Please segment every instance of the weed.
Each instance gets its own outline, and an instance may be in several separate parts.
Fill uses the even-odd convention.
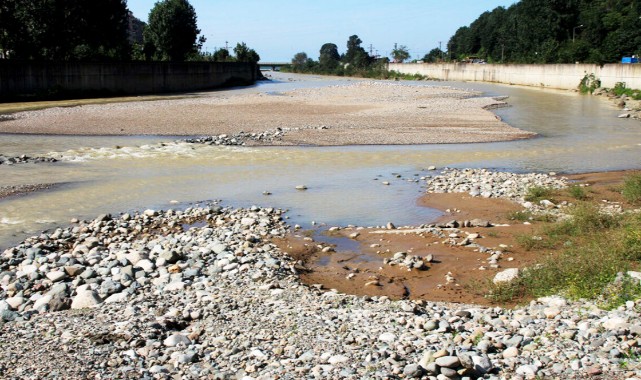
[[[625,95],[630,97],[636,100],[641,100],[641,92],[638,90],[631,89],[626,87],[626,83],[622,82],[618,82],[614,85],[616,86],[611,90],[616,96],[620,96]]]
[[[533,219],[533,215],[532,212],[528,211],[515,211],[508,214],[509,221],[510,220],[514,220],[522,222],[529,221]]]
[[[586,190],[582,186],[576,185],[572,185],[574,186],[570,186],[567,190],[570,196],[578,200],[585,200],[588,198]]]
[[[623,185],[622,194],[626,201],[633,204],[637,204],[641,203],[641,175],[635,174],[626,177]]]
[[[496,232],[492,231],[491,231],[487,233],[487,236],[493,238],[498,238],[499,236]]]
[[[531,202],[538,202],[545,199],[551,200],[552,195],[554,194],[554,190],[550,188],[539,186],[535,186],[528,188],[527,192],[525,196],[525,200]]]

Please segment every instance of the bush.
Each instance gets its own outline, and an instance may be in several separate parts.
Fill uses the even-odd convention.
[[[587,193],[584,188],[584,187],[578,185],[574,185],[570,187],[569,186],[568,191],[569,195],[574,198],[578,200],[586,200],[587,198]]]
[[[623,187],[622,194],[626,201],[633,204],[637,204],[641,203],[641,175],[635,174],[636,175],[631,175],[625,178]]]
[[[535,186],[528,188],[528,189],[524,199],[531,202],[538,202],[545,199],[549,200],[554,193],[553,189],[548,188],[540,186]]]
[[[589,74],[586,73],[586,74],[581,81],[579,85],[579,91],[582,93],[592,93],[598,88],[601,86],[601,82],[593,73]]]

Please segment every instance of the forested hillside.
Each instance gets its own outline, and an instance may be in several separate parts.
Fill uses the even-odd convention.
[[[472,56],[477,56],[490,62],[537,63],[604,63],[619,62],[623,56],[637,55],[641,53],[641,1],[635,0],[523,0],[507,8],[500,7],[482,14],[471,25],[459,28],[448,44],[449,57],[454,60]]]

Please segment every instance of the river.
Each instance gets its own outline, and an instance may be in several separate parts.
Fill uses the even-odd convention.
[[[237,147],[183,146],[163,150],[147,149],[147,145],[173,139],[152,136],[113,137],[14,135],[0,135],[0,153],[11,155],[62,152],[79,158],[75,161],[52,164],[1,166],[0,186],[39,183],[56,183],[51,190],[0,200],[0,249],[41,231],[67,224],[71,218],[89,219],[103,213],[116,213],[149,208],[180,208],[196,202],[215,199],[232,206],[262,205],[289,209],[290,221],[308,227],[314,221],[331,225],[381,225],[391,221],[398,225],[423,223],[434,219],[439,213],[435,210],[417,207],[416,200],[422,191],[418,178],[431,174],[426,167],[482,167],[500,170],[574,173],[579,172],[641,168],[641,122],[634,120],[616,118],[621,111],[602,99],[568,92],[481,83],[407,82],[414,85],[445,85],[481,91],[490,96],[508,96],[509,107],[494,111],[510,125],[538,133],[540,137],[528,140],[498,143],[404,146],[298,147],[269,147],[253,148]],[[281,80],[230,91],[275,93],[302,87],[319,87],[344,83],[350,80],[296,77],[296,81]],[[297,191],[294,186],[303,184],[309,187],[308,191]],[[275,74],[280,79],[286,78],[286,74]],[[273,195],[262,195],[265,190]]]

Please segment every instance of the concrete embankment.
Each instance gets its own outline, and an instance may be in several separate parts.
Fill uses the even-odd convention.
[[[259,72],[255,64],[247,63],[183,62],[51,62],[11,61],[0,61],[0,99],[7,100],[30,98],[67,98],[71,96],[140,95],[141,94],[195,91],[227,86],[253,84],[258,78]]]
[[[406,74],[420,74],[436,79],[452,81],[479,81],[570,90],[576,89],[585,75],[593,74],[597,79],[601,80],[601,86],[610,88],[615,86],[617,82],[624,82],[628,88],[641,88],[641,65],[608,64],[603,66],[588,64],[551,64],[543,65],[507,64],[467,64],[463,63],[441,64],[419,64],[389,63],[389,69]]]

